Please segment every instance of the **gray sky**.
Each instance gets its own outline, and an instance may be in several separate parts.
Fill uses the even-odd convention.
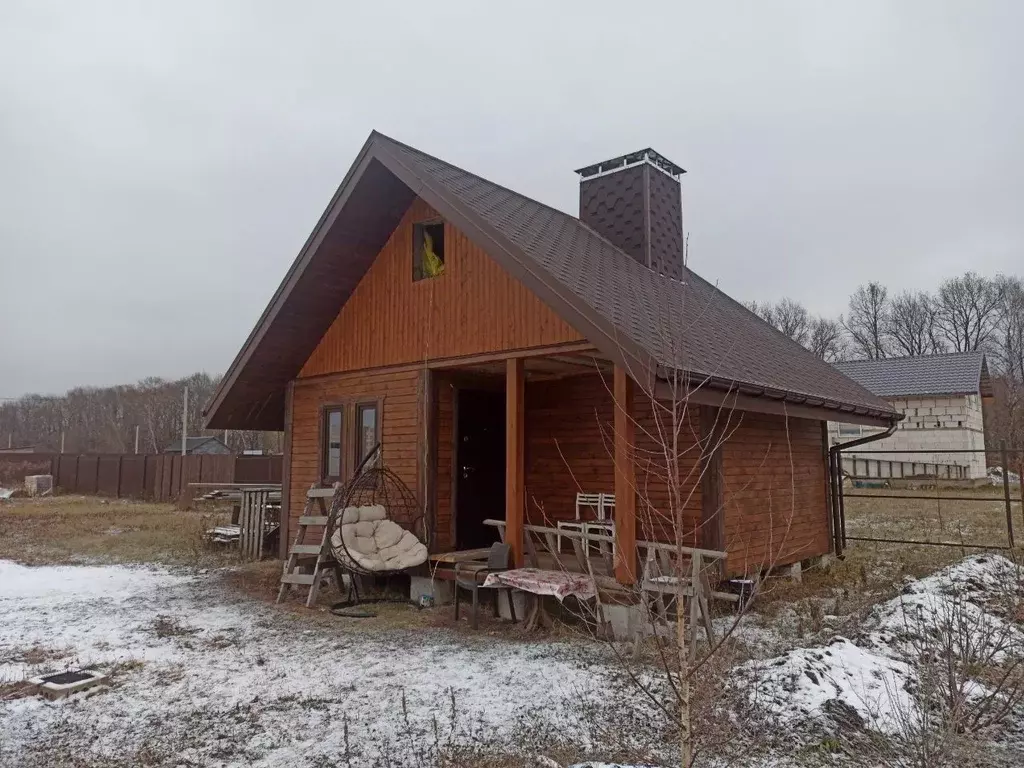
[[[140,2],[0,1],[0,396],[226,369],[372,128],[572,213],[577,207],[575,167],[650,145],[684,167],[684,213],[694,269],[740,300],[795,297],[819,313],[839,314],[856,284],[879,278],[893,288],[933,288],[941,278],[971,269],[986,273],[1024,271],[1024,46],[1019,45],[1024,3],[955,2],[543,3]]]

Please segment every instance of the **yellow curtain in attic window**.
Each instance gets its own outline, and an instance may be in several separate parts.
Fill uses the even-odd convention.
[[[425,228],[423,234],[423,255],[422,266],[423,272],[426,277],[435,277],[444,273],[444,264],[434,251],[432,238]]]

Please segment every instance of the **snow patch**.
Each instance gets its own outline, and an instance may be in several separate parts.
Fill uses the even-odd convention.
[[[748,692],[751,702],[773,714],[783,725],[830,715],[839,717],[854,715],[855,725],[869,727],[885,733],[897,732],[901,725],[901,714],[915,709],[910,691],[916,682],[916,675],[908,664],[867,651],[840,637],[827,646],[815,648],[800,648],[770,660],[749,662],[739,666],[734,672],[741,678],[747,678],[751,686]]]
[[[338,760],[345,737],[366,756],[379,744],[408,742],[408,730],[429,735],[435,715],[445,728],[453,700],[457,711],[457,740],[516,733],[523,726],[582,736],[588,731],[579,702],[605,702],[620,695],[619,671],[594,660],[601,647],[550,643],[513,643],[491,636],[463,638],[438,630],[373,632],[347,623],[313,625],[267,605],[224,592],[198,575],[123,566],[28,568],[0,560],[0,659],[9,659],[25,648],[68,649],[71,655],[43,665],[0,663],[0,682],[76,665],[140,659],[144,664],[120,675],[115,688],[86,702],[48,703],[34,697],[0,702],[0,765],[23,754],[30,743],[83,737],[98,760],[128,754],[150,740],[167,745],[186,762],[199,765],[312,766]]]

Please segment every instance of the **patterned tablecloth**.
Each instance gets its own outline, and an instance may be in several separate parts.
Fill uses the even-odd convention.
[[[597,593],[595,581],[589,576],[583,574],[530,568],[521,568],[489,574],[484,583],[485,587],[499,584],[539,595],[551,595],[562,601],[566,596],[574,595],[581,599],[595,598]]]

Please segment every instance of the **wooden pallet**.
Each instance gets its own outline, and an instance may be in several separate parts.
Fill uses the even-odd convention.
[[[339,589],[342,589],[342,576],[340,566],[332,556],[329,538],[327,501],[334,497],[335,488],[311,488],[307,493],[307,498],[303,514],[299,519],[295,538],[289,550],[282,575],[276,603],[280,603],[290,592],[293,586],[308,586],[306,607],[313,607],[316,603],[323,575],[329,570],[334,573]],[[319,542],[310,543],[310,528],[321,528]]]

